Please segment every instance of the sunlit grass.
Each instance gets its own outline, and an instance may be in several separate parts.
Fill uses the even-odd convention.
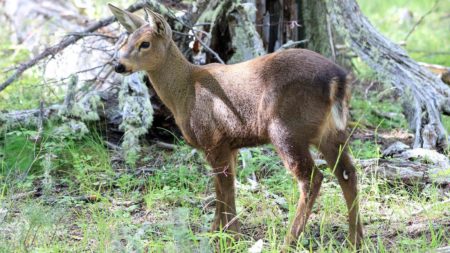
[[[293,216],[298,196],[296,183],[280,162],[271,147],[249,149],[252,158],[239,157],[238,178],[237,208],[243,229],[241,239],[237,241],[225,233],[209,233],[215,207],[202,202],[214,193],[210,171],[204,169],[202,156],[192,156],[191,149],[184,145],[163,158],[162,163],[155,168],[155,173],[142,182],[138,177],[122,175],[115,186],[99,189],[93,176],[97,174],[97,181],[102,181],[102,177],[114,178],[117,172],[109,175],[102,160],[108,158],[107,151],[98,144],[94,135],[88,145],[73,145],[64,151],[69,162],[63,163],[65,169],[56,169],[54,176],[55,182],[64,182],[71,178],[75,179],[64,196],[56,196],[55,206],[59,208],[58,214],[51,220],[42,215],[29,216],[26,210],[35,210],[34,213],[49,213],[45,198],[13,203],[8,200],[11,195],[4,195],[1,208],[18,211],[16,215],[8,214],[2,222],[9,228],[18,222],[23,222],[32,217],[40,217],[35,226],[22,225],[6,233],[0,232],[0,244],[5,249],[18,250],[22,247],[39,250],[90,250],[98,251],[137,250],[149,247],[155,252],[163,252],[169,249],[176,251],[183,249],[209,251],[213,249],[215,244],[232,243],[226,252],[244,252],[258,240],[263,239],[264,252],[280,252],[288,226],[288,221]],[[441,220],[443,214],[450,206],[441,202],[440,187],[407,186],[402,183],[389,182],[358,170],[360,184],[361,212],[365,224],[366,238],[362,247],[368,251],[390,252],[394,250],[402,252],[431,249],[445,245],[449,237]],[[344,240],[347,233],[347,212],[340,187],[330,171],[325,168],[323,185],[305,233],[298,242],[296,251],[302,250],[324,252],[351,252]],[[368,141],[371,145],[352,144],[352,152],[355,158],[368,158],[379,157],[378,143]],[[101,201],[93,203],[74,201],[69,195],[90,194],[95,190]],[[415,223],[425,227],[422,232],[412,237],[409,225]],[[252,191],[247,178],[256,175],[258,182],[258,189]],[[47,241],[38,239],[46,235],[51,236],[55,230],[59,240]],[[284,199],[286,204],[281,204],[272,196],[267,195],[268,192]],[[88,155],[98,153],[98,161]],[[8,235],[14,235],[13,240],[5,241]],[[243,159],[247,159],[246,168],[242,167]],[[153,157],[162,157],[154,152]],[[40,178],[39,173],[35,172],[35,177]],[[30,235],[26,235],[27,230],[31,230]],[[390,243],[394,235],[395,243]],[[45,203],[30,205],[41,201]],[[36,233],[37,239],[32,241]]]

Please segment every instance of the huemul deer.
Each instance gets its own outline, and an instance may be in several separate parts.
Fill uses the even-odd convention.
[[[186,60],[172,39],[172,30],[162,16],[150,10],[146,10],[148,20],[109,4],[111,11],[130,34],[117,53],[116,72],[126,74],[138,71],[146,71],[157,94],[165,105],[170,109],[187,143],[194,147],[203,151],[215,174],[216,208],[212,230],[223,229],[239,232],[239,224],[236,217],[235,196],[235,165],[238,148],[273,143],[285,166],[297,180],[300,194],[295,216],[285,242],[289,244],[294,243],[303,231],[315,200],[318,195],[323,176],[316,167],[309,151],[310,145],[315,145],[323,154],[329,166],[334,172],[342,189],[349,212],[349,239],[352,244],[358,245],[362,239],[363,233],[359,215],[359,207],[357,189],[357,176],[351,159],[345,149],[347,137],[346,125],[350,95],[350,83],[346,73],[340,67],[318,54],[308,50],[294,49],[273,53],[248,61],[234,65],[212,64],[201,66],[193,65]]]

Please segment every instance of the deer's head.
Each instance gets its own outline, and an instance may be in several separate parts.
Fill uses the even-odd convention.
[[[146,20],[128,11],[118,8],[111,4],[108,4],[109,8],[117,19],[125,28],[130,35],[117,47],[115,72],[126,74],[142,70],[153,70],[165,60],[167,56],[167,52],[172,36],[172,31],[169,25],[162,16],[144,7],[146,14]]]

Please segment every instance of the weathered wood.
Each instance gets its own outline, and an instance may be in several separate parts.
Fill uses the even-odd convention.
[[[449,158],[444,155],[437,152],[438,151],[419,148],[411,149],[406,145],[400,142],[396,142],[383,151],[383,157],[380,159],[374,159],[362,160],[359,162],[364,169],[366,173],[381,177],[393,182],[402,182],[406,184],[417,184],[434,183],[440,185],[450,185],[450,165]]]
[[[250,3],[241,4],[236,1],[229,0],[222,3],[219,8],[218,14],[211,27],[211,49],[218,53],[223,60],[227,63],[236,63],[255,58],[266,53],[264,49],[262,41],[254,25],[251,17],[256,15],[256,6]],[[210,57],[209,62],[216,61]]]
[[[307,44],[307,48],[313,51],[318,52],[325,56],[330,58],[332,55],[332,51],[331,46],[329,40],[329,36],[327,28],[327,7],[325,1],[307,0],[302,0],[302,9],[304,30],[305,34],[305,38],[308,42]]]
[[[257,10],[255,19],[256,29],[262,38],[265,50],[269,53],[273,52],[279,49],[281,45],[289,41],[298,41],[300,32],[298,31],[302,29],[300,20],[301,12],[299,15],[299,4],[300,0],[285,0],[281,1],[277,0],[257,0],[252,2],[254,2]]]
[[[330,19],[336,31],[345,38],[351,49],[373,69],[399,90],[404,100],[404,113],[409,122],[411,128],[415,134],[414,147],[420,147],[432,149],[444,150],[448,145],[447,133],[441,122],[441,113],[450,114],[450,88],[442,82],[439,78],[410,58],[403,48],[389,40],[376,30],[363,14],[355,0],[336,0],[334,1],[326,1]]]

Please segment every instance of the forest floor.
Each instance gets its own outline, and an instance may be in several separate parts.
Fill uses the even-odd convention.
[[[223,243],[230,239],[229,234],[209,231],[214,212],[214,199],[211,170],[206,166],[202,155],[180,141],[173,150],[162,149],[155,145],[147,145],[136,168],[126,166],[116,151],[109,150],[99,134],[93,131],[81,139],[60,140],[46,134],[39,143],[29,139],[36,131],[23,129],[9,132],[0,139],[4,148],[0,174],[2,180],[0,214],[0,252],[128,252],[132,251],[169,252],[211,252],[211,241]],[[368,252],[423,252],[448,246],[450,241],[450,190],[448,186],[387,180],[380,176],[365,172],[358,161],[381,157],[381,151],[396,140],[409,144],[413,137],[404,128],[405,123],[393,98],[384,98],[382,102],[376,100],[382,85],[359,82],[356,86],[351,112],[355,127],[351,141],[350,150],[357,166],[360,185],[361,211],[366,236],[362,248]],[[284,167],[271,146],[247,149],[240,154],[237,175],[237,208],[242,227],[241,239],[233,242],[230,252],[241,252],[261,245],[265,252],[279,252],[298,198],[296,183]],[[347,212],[339,186],[329,169],[323,168],[325,179],[305,233],[298,242],[296,251],[350,252],[345,240],[347,233]],[[397,115],[396,121],[381,118],[376,114],[377,109]]]
[[[237,182],[237,209],[242,228],[240,240],[236,241],[226,233],[209,232],[214,213],[214,191],[211,172],[200,153],[178,140],[174,149],[164,149],[150,143],[145,145],[137,165],[129,168],[124,162],[119,151],[109,148],[102,135],[101,126],[93,124],[90,132],[81,138],[60,138],[51,134],[59,122],[48,122],[40,139],[35,139],[37,129],[20,128],[9,130],[0,134],[0,252],[213,252],[213,242],[233,241],[227,252],[261,252],[279,252],[298,198],[296,182],[283,166],[271,145],[241,151],[238,159]],[[350,151],[358,170],[362,219],[365,229],[365,238],[362,245],[363,252],[432,252],[438,249],[448,253],[450,244],[450,186],[419,182],[389,180],[379,175],[367,172],[361,162],[370,159],[381,159],[383,150],[397,140],[410,145],[412,139],[401,111],[400,101],[388,86],[382,85],[382,78],[378,77],[355,59],[358,81],[355,85],[351,104]],[[415,28],[416,23],[434,4],[429,0],[386,0],[380,1],[360,0],[362,9],[382,32],[395,41],[400,43],[413,28],[415,30],[407,40],[406,48],[416,60],[450,66],[450,43],[442,43],[450,40],[449,16],[450,6],[445,5],[445,0]],[[329,169],[325,165],[322,169],[325,176],[319,197],[314,207],[305,232],[298,241],[295,251],[351,252],[346,241],[348,227],[347,212],[339,186]],[[35,84],[40,82],[37,74],[32,72],[0,94],[0,109],[17,110],[37,107],[42,91]],[[0,28],[0,68],[5,69],[26,59],[30,54],[22,47],[4,43],[6,35]],[[445,126],[450,132],[450,118],[444,117]]]

